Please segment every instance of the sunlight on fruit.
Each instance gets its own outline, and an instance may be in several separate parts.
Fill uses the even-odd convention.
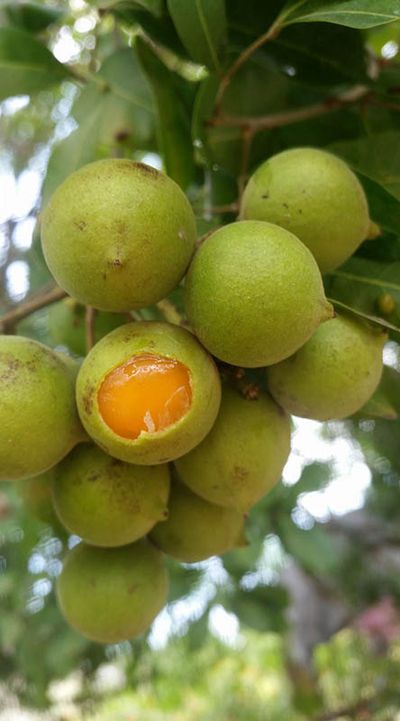
[[[149,354],[142,354],[132,358],[124,364],[117,367],[107,375],[98,392],[99,409],[103,419],[114,432],[125,438],[135,439],[143,432],[152,433],[162,430],[175,423],[187,413],[191,403],[192,394],[189,370],[183,364],[175,360]]]

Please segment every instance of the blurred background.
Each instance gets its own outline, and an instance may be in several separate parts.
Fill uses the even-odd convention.
[[[279,485],[252,510],[248,522],[249,547],[191,566],[170,561],[171,589],[168,607],[157,618],[149,634],[136,641],[102,647],[84,639],[67,626],[55,605],[54,588],[64,552],[79,540],[65,534],[53,514],[48,488],[4,483],[0,489],[0,721],[302,721],[309,720],[400,721],[400,336],[393,330],[386,346],[384,383],[364,411],[348,421],[322,424],[294,418],[292,452]],[[42,257],[37,219],[42,206],[63,178],[82,164],[101,157],[131,157],[166,170],[188,193],[198,218],[199,236],[234,218],[239,181],[270,154],[286,147],[310,144],[329,148],[346,158],[360,175],[382,235],[376,245],[366,244],[342,271],[325,278],[329,296],[356,310],[399,324],[400,278],[400,22],[358,29],[324,22],[288,26],[276,41],[256,52],[232,82],[225,97],[225,112],[237,116],[261,116],[318,102],[360,86],[369,88],[363,103],[345,105],[332,114],[258,133],[244,152],[241,129],[207,126],[216,93],[215,74],[200,50],[191,53],[178,36],[162,0],[110,0],[106,2],[3,2],[0,6],[0,308],[2,314],[54,285]],[[84,310],[60,301],[25,317],[11,329],[78,356],[85,354]],[[230,62],[266,28],[284,2],[227,1],[224,52]]]

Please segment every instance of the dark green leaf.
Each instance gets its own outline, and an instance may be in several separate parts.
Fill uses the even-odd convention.
[[[50,25],[60,20],[65,13],[65,10],[55,7],[42,5],[34,2],[11,2],[1,6],[10,24],[33,33],[38,33],[45,29]]]
[[[43,188],[43,205],[45,205],[56,188],[69,174],[85,164],[97,158],[103,147],[108,155],[109,149],[118,145],[119,137],[129,138],[131,146],[145,147],[153,136],[154,130],[154,114],[151,90],[138,62],[133,49],[126,48],[118,51],[106,59],[95,79],[84,88],[74,105],[72,112],[79,124],[79,128],[55,147],[50,159]]]
[[[400,130],[395,130],[371,135],[355,140],[336,143],[330,146],[332,151],[343,157],[359,172],[377,182],[400,201]]]
[[[188,53],[193,60],[204,65],[215,71],[219,71],[220,65],[219,56],[221,48],[226,40],[226,27],[225,4],[224,0],[193,0],[189,2],[185,0],[167,0],[168,8],[178,33]]]
[[[371,218],[383,229],[393,233],[400,237],[400,202],[388,191],[377,182],[359,173],[358,174],[367,196],[368,200]],[[380,237],[368,244],[373,248],[375,243],[380,244]]]
[[[339,553],[333,538],[328,533],[321,525],[315,525],[311,530],[305,530],[296,526],[290,517],[283,517],[279,519],[279,533],[280,539],[287,552],[300,562],[300,564],[313,573],[322,574],[328,574],[332,572],[339,562]]]
[[[352,82],[366,82],[366,53],[362,35],[358,30],[325,23],[321,23],[318,27],[318,33],[313,25],[307,24],[294,25],[286,28],[277,36],[276,40],[266,46],[265,52],[273,55],[278,61],[284,72],[290,71],[297,81],[304,82],[323,87]]]
[[[297,22],[329,22],[355,28],[368,28],[392,22],[400,19],[400,6],[398,0],[352,0],[293,0],[283,11],[281,17],[285,25]]]
[[[160,17],[163,12],[163,0],[97,0],[96,5],[102,10],[110,10],[117,7],[121,9],[127,9],[125,10],[134,9],[132,10],[138,9],[147,11],[156,17]]]
[[[164,161],[166,172],[185,190],[194,179],[195,172],[190,125],[190,113],[187,102],[187,92],[191,90],[189,84],[176,74],[168,69],[146,43],[138,39],[137,47],[140,60],[153,88],[158,108],[158,123],[159,145]]]
[[[27,32],[14,28],[0,28],[0,100],[12,96],[23,94],[30,94],[42,90],[71,76],[67,67],[58,61],[46,46],[37,41]]]
[[[377,316],[368,314],[360,310],[355,307],[352,307],[340,301],[336,300],[330,297],[329,300],[337,309],[345,311],[353,315],[355,315],[373,324],[379,326],[383,329],[390,330],[400,333],[400,327],[396,326],[393,324]]]
[[[381,382],[373,395],[361,409],[357,415],[363,417],[382,418],[388,420],[395,420],[399,417],[400,407],[400,374],[394,369],[388,366],[384,366]]]

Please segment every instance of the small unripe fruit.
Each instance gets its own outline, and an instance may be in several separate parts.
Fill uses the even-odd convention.
[[[167,465],[147,466],[138,466],[120,461],[104,453],[97,447],[87,444],[83,444],[71,452],[57,468],[54,474],[53,488],[54,506],[61,521],[68,530],[90,544],[107,547],[126,545],[144,536],[158,522],[168,517],[167,505],[169,492],[169,471]]]
[[[88,164],[69,176],[57,189],[43,213],[42,224],[42,243],[47,264],[60,286],[76,299],[101,310],[126,311],[148,306],[163,298],[177,285],[184,274],[193,252],[196,234],[194,217],[190,204],[177,184],[162,173],[147,165],[124,159],[107,159]]]
[[[355,413],[367,402],[379,384],[383,368],[382,351],[386,337],[384,333],[362,322],[346,316],[338,316],[320,327],[313,336],[294,356],[268,369],[268,384],[271,393],[278,403],[289,413],[299,416],[322,421],[345,418]]]
[[[290,424],[288,416],[269,396],[262,394],[255,400],[247,400],[230,387],[224,387],[220,411],[216,423],[203,442],[189,453],[176,461],[175,465],[181,480],[195,493],[212,503],[246,512],[274,486],[280,478],[290,450]]]
[[[138,322],[119,327],[99,341],[83,362],[77,379],[77,399],[80,416],[89,436],[110,455],[131,463],[150,465],[167,462],[189,451],[203,439],[214,423],[220,404],[220,379],[214,362],[191,333],[180,327],[160,322]]]
[[[25,510],[30,514],[45,523],[50,525],[59,527],[59,523],[53,507],[52,496],[52,482],[54,474],[54,469],[29,479],[20,480],[17,484],[18,493],[22,500]]]
[[[391,294],[387,293],[383,293],[378,297],[377,302],[377,306],[378,310],[382,315],[387,316],[391,315],[396,309],[396,302],[394,298]]]
[[[367,200],[363,189],[356,176],[344,162],[332,154],[319,149],[306,147],[286,150],[270,158],[261,165],[251,177],[243,194],[240,217],[244,219],[264,220],[278,225],[292,232],[310,249],[323,273],[333,270],[349,258],[368,235],[370,224]]]
[[[169,517],[165,522],[157,524],[150,534],[150,539],[162,551],[180,561],[190,563],[201,561],[215,555],[220,555],[238,546],[246,545],[246,541],[243,531],[243,514],[233,509],[224,508],[208,502],[193,493],[179,482],[173,482],[169,504]]]
[[[28,478],[48,470],[62,459],[74,445],[86,437],[80,424],[75,402],[75,369],[71,360],[53,351],[42,344],[24,337],[1,335],[0,343],[0,480],[13,480]]]
[[[308,340],[320,323],[333,315],[332,307],[325,298],[320,272],[312,254],[294,235],[275,225],[258,221],[243,221],[226,225],[215,232],[205,240],[193,260],[187,276],[185,288],[186,308],[189,321],[199,339],[209,352],[227,363],[244,367],[259,367],[272,364],[290,355]]]
[[[168,590],[168,577],[161,553],[146,540],[142,539],[134,544],[118,548],[97,548],[81,543],[68,553],[57,586],[57,595],[60,608],[69,624],[87,638],[100,643],[116,643],[136,637],[148,629],[156,616],[166,603]]]

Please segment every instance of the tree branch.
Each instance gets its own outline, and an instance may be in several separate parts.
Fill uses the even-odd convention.
[[[173,302],[166,298],[156,303],[157,307],[164,317],[166,321],[172,324],[179,325],[184,325],[185,322],[183,317],[176,307]]]
[[[206,124],[211,127],[223,126],[224,127],[235,127],[248,130],[253,133],[267,129],[272,129],[285,126],[313,118],[342,108],[358,102],[369,95],[369,89],[364,86],[355,86],[352,90],[335,97],[329,97],[322,102],[296,109],[280,112],[258,117],[246,116],[237,117],[228,115],[219,115],[209,120]]]
[[[279,33],[281,28],[277,20],[265,33],[258,38],[241,53],[223,76],[218,89],[215,105],[215,118],[219,117],[222,101],[228,87],[234,76],[243,65],[251,56],[255,51],[269,41],[275,38]]]
[[[0,318],[0,333],[8,333],[14,329],[15,325],[26,317],[40,309],[60,300],[68,295],[68,294],[59,287],[55,287],[50,290],[43,291],[34,295],[26,301],[18,305]]]
[[[354,715],[364,711],[369,711],[370,706],[373,700],[374,699],[364,700],[360,701],[353,705],[339,708],[337,710],[333,711],[326,712],[314,718],[314,721],[334,721],[339,718],[344,717],[354,717]]]

